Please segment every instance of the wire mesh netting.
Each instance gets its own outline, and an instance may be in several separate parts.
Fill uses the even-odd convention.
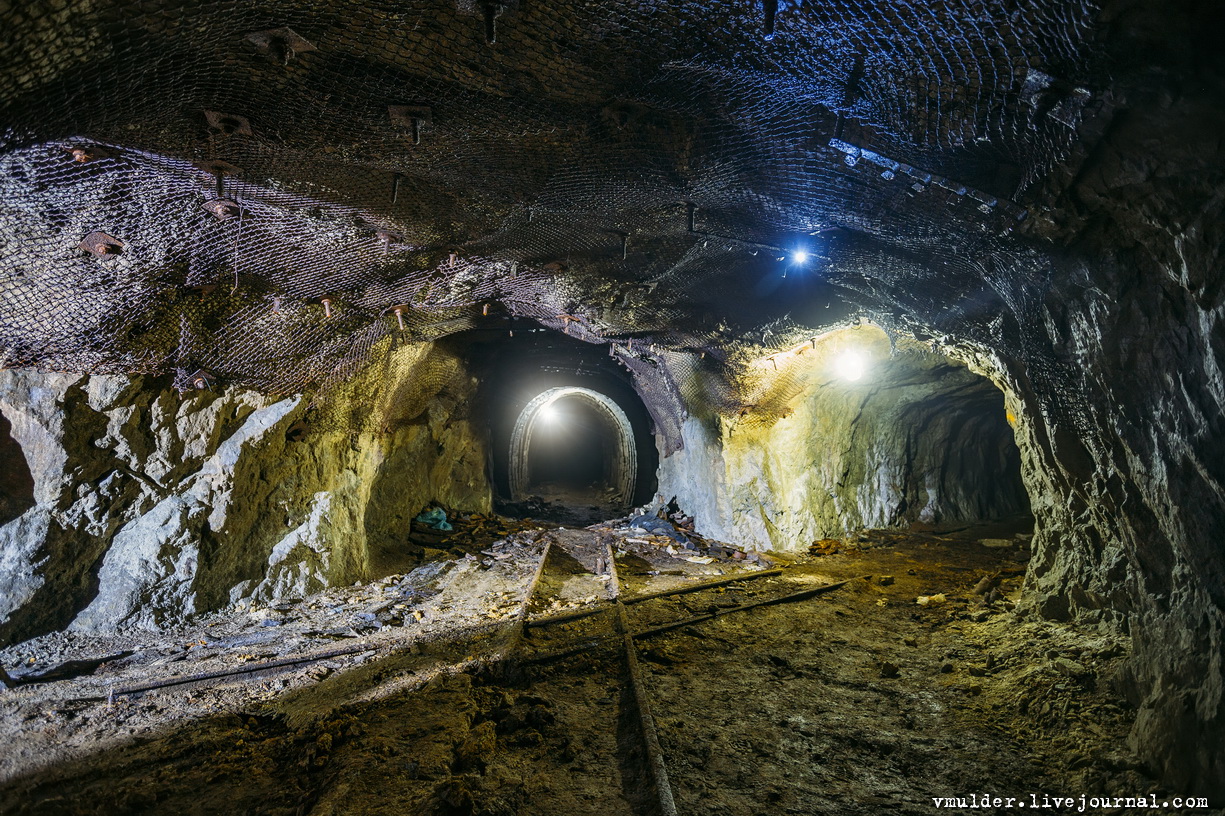
[[[825,246],[826,279],[857,295],[922,279],[928,298],[960,298],[1010,231],[1071,149],[1094,104],[1093,3],[1066,0],[781,2],[712,2],[699,4],[538,2],[128,2],[46,0],[7,7],[0,77],[0,364],[85,372],[173,373],[182,389],[229,382],[282,393],[343,382],[390,344],[431,339],[524,316],[611,349],[632,370],[657,424],[674,434],[695,370],[728,364],[725,342],[774,322],[794,304],[751,298],[755,282],[778,273],[782,247],[798,238]],[[731,385],[711,393],[704,396],[729,413],[744,410],[747,398]],[[764,350],[796,341],[789,329],[755,341]]]

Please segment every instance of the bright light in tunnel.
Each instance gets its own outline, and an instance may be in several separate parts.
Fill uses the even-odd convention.
[[[838,377],[850,381],[858,381],[864,376],[867,370],[868,361],[866,356],[863,352],[856,350],[847,350],[837,357],[834,362],[834,368]]]
[[[560,418],[560,414],[556,407],[551,404],[547,404],[539,409],[537,416],[539,420],[547,424],[554,424]]]
[[[809,253],[803,249],[797,249],[792,251],[791,256],[792,263],[801,264],[806,263],[809,258]]]

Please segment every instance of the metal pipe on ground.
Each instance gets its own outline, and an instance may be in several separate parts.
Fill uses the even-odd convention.
[[[681,587],[648,594],[633,596],[621,600],[627,606],[655,599],[696,592],[740,582],[783,574],[784,569],[773,569]],[[563,623],[581,619],[602,613],[613,607],[605,606],[529,620],[526,625],[530,628],[534,628]]]
[[[800,601],[838,589],[856,580],[867,580],[872,576],[858,576],[858,577],[793,593],[775,598],[758,601],[718,610],[714,612],[671,622],[633,633],[634,638],[647,638],[726,615],[772,605]],[[545,663],[567,658],[599,647],[609,640],[608,636],[591,639],[582,644],[556,651],[534,656],[528,659],[528,663]]]
[[[609,591],[617,612],[617,626],[623,645],[644,741],[649,769],[651,773],[659,803],[660,816],[677,816],[677,811],[647,692],[639,664],[634,639],[629,627],[625,604],[620,599],[619,577],[615,566],[615,555],[610,539],[606,539],[608,572],[610,576]]]

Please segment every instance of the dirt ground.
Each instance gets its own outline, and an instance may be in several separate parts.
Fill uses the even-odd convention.
[[[581,489],[568,485],[550,482],[531,484],[530,489],[531,495],[525,502],[500,502],[500,509],[507,514],[519,518],[528,517],[570,526],[584,526],[597,523],[617,515],[611,490],[595,484],[588,489]]]
[[[0,652],[0,661],[32,677],[66,661],[131,652],[77,678],[25,684],[0,694],[0,812],[15,814],[444,814],[600,816],[661,813],[639,703],[632,691],[612,590],[630,602],[624,606],[672,797],[680,814],[934,814],[933,796],[1131,796],[1162,792],[1124,747],[1132,712],[1110,689],[1127,647],[1120,639],[1020,615],[1014,609],[1027,558],[1024,528],[974,529],[954,533],[877,531],[819,545],[802,558],[759,557],[704,541],[691,550],[665,537],[607,522],[582,530],[552,529],[517,532],[480,554],[424,566],[409,575],[203,619],[194,627],[108,639],[50,636]],[[744,581],[638,603],[637,596],[738,576]],[[792,602],[738,608],[849,579],[843,587]],[[313,655],[324,658],[188,682],[179,681]],[[704,618],[652,635],[647,629],[692,618]],[[177,685],[141,691],[139,686],[169,680]]]

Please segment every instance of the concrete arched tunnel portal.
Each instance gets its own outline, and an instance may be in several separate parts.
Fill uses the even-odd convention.
[[[529,495],[533,473],[532,463],[533,441],[538,441],[541,430],[557,431],[563,422],[576,420],[575,416],[558,415],[559,402],[576,402],[587,409],[587,415],[597,418],[605,439],[611,441],[600,450],[580,449],[560,452],[575,457],[601,456],[604,481],[611,490],[610,504],[623,510],[632,502],[635,491],[638,455],[630,420],[618,404],[608,396],[592,389],[574,386],[561,386],[548,389],[531,400],[520,413],[512,433],[509,453],[511,498],[515,501],[524,501]]]

